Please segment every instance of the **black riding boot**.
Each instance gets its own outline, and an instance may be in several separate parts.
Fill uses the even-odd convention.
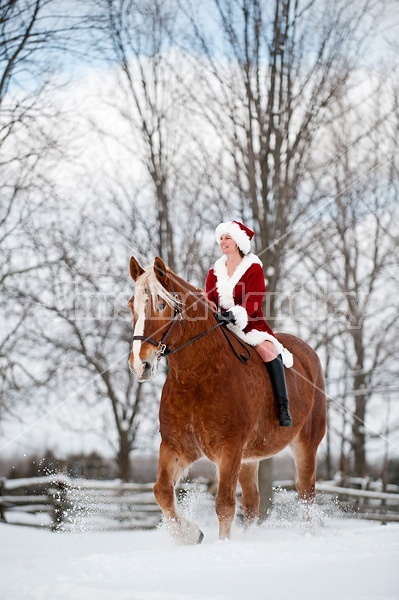
[[[288,403],[289,403],[285,377],[284,368],[281,355],[278,355],[275,359],[269,362],[265,362],[271,381],[279,412],[279,416],[280,426],[287,427],[292,426],[292,420],[289,409]]]

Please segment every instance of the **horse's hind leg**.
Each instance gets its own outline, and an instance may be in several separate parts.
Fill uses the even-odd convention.
[[[326,400],[324,390],[324,385],[321,370],[314,389],[314,402],[313,407],[303,428],[297,437],[291,445],[294,456],[297,473],[297,482],[296,486],[300,499],[308,503],[312,503],[315,497],[316,467],[316,454],[319,445],[324,436],[326,425]]]
[[[259,461],[254,461],[252,462],[242,463],[239,475],[239,480],[242,490],[242,505],[244,520],[244,526],[247,527],[254,523],[257,519],[259,515],[259,510],[260,498],[258,486],[258,475]]]
[[[326,400],[324,390],[324,384],[321,371],[315,386],[315,394],[313,407],[303,428],[297,437],[291,445],[295,461],[297,473],[297,480],[296,485],[298,493],[302,506],[302,519],[311,525],[315,516],[313,510],[315,497],[316,469],[316,455],[318,447],[324,435],[326,426]]]
[[[315,495],[316,465],[316,452],[317,448],[310,447],[304,443],[297,442],[292,444],[291,446],[294,456],[297,474],[296,488],[300,499],[307,502],[313,502]]]
[[[176,540],[183,544],[200,544],[203,538],[203,534],[197,525],[189,521],[179,514],[176,508],[175,497],[175,485],[188,465],[175,451],[162,441],[160,449],[157,480],[154,486],[154,495],[163,513],[169,531]]]
[[[314,509],[316,471],[316,452],[317,448],[311,447],[305,443],[298,442],[291,445],[294,456],[297,474],[296,486],[300,502],[300,519],[306,528],[312,530],[315,524],[314,519]]]

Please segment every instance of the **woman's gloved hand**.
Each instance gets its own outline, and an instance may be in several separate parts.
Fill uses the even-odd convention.
[[[226,324],[234,324],[235,322],[235,318],[234,314],[230,311],[223,311],[215,313],[216,320],[220,323]]]

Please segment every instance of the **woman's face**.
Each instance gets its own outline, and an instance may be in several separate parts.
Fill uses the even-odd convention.
[[[238,247],[234,240],[233,240],[229,234],[225,234],[220,237],[220,242],[219,242],[221,250],[224,255],[232,255],[236,253],[238,253]]]

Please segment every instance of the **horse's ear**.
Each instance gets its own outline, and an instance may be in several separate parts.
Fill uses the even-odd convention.
[[[154,260],[154,272],[159,282],[164,286],[165,286],[168,280],[167,269],[162,259],[158,257],[157,256]]]
[[[131,257],[129,263],[129,271],[130,275],[134,282],[135,281],[136,281],[138,277],[144,273],[144,270],[139,263],[134,257]]]

